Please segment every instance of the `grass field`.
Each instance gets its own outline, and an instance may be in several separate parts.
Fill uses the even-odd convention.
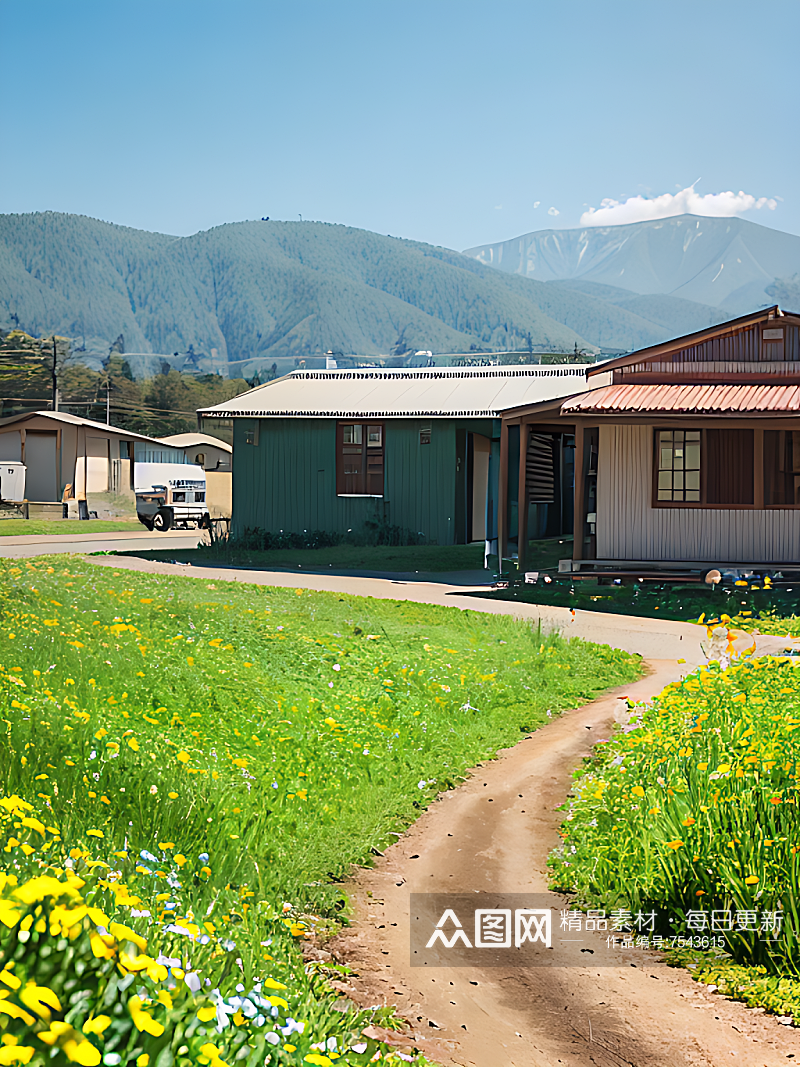
[[[699,582],[689,583],[648,581],[622,585],[554,576],[549,582],[542,578],[535,584],[522,584],[487,593],[494,599],[517,601],[621,614],[688,621],[702,616],[709,618],[726,614],[736,621],[737,625],[752,627],[754,619],[764,618],[764,626],[769,627],[771,617],[781,626],[787,617],[793,617],[800,604],[800,584],[786,581],[774,584],[769,577],[727,582],[716,587]]]
[[[11,536],[72,535],[77,534],[119,532],[144,532],[145,529],[137,519],[113,520],[92,519],[83,521],[70,519],[42,520],[34,519],[5,518],[0,520],[0,537]]]
[[[75,1062],[186,1067],[190,1063],[362,1064],[394,1055],[360,1033],[372,1016],[336,1010],[323,976],[303,969],[296,942],[335,926],[347,912],[340,882],[401,832],[439,791],[456,785],[467,769],[563,709],[639,674],[638,659],[604,648],[544,635],[514,619],[415,604],[118,572],[69,560],[45,559],[24,563],[1,562],[3,606],[0,636],[4,708],[0,768],[5,796],[0,801],[0,941],[8,996],[0,995],[0,1011],[25,1063]]]
[[[315,549],[274,549],[264,551],[223,546],[203,546],[196,549],[178,550],[174,549],[156,550],[135,554],[151,559],[176,560],[200,566],[218,563],[264,569],[317,570],[360,570],[392,572],[441,572],[482,569],[484,557],[482,545],[432,546],[361,546],[342,544],[337,546]]]
[[[314,549],[288,548],[261,550],[222,543],[190,550],[156,550],[146,553],[147,558],[191,562],[197,565],[214,562],[265,569],[318,570],[359,570],[379,572],[434,573],[481,570],[484,565],[484,548],[482,544],[443,546],[431,545],[409,546],[361,546],[346,544]],[[571,554],[571,540],[549,540],[531,542],[530,569],[557,569],[558,559]],[[491,572],[486,571],[487,580],[491,578]]]
[[[693,930],[706,939],[716,931],[724,931],[723,954],[686,953],[698,975],[735,995],[783,1014],[800,1015],[800,816],[800,678],[797,665],[784,659],[740,659],[724,670],[716,662],[664,690],[654,705],[638,709],[631,724],[601,746],[579,775],[562,832],[565,845],[552,859],[553,885],[574,893],[582,904],[607,910],[626,909],[633,915],[658,912],[655,934],[667,936]],[[678,931],[662,921],[667,915],[679,921]],[[715,929],[710,917],[721,914]]]

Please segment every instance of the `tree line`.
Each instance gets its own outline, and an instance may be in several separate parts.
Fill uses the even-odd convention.
[[[59,410],[106,424],[107,419],[113,426],[156,437],[195,430],[197,426],[196,409],[216,405],[247,390],[251,386],[243,379],[225,379],[217,375],[187,375],[173,370],[142,380],[136,381],[123,354],[112,351],[101,370],[96,371],[81,363],[72,350],[70,339],[61,337],[37,338],[17,329],[5,333],[0,330],[0,419],[35,410],[52,409],[57,388]]]

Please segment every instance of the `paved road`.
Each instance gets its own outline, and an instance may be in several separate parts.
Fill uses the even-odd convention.
[[[88,553],[106,551],[126,552],[159,549],[180,549],[195,548],[204,533],[197,531],[172,531],[161,533],[135,530],[131,532],[96,533],[56,535],[25,535],[0,537],[0,557],[13,558],[23,558],[52,553]]]

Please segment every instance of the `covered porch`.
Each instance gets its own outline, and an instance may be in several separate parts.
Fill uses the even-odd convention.
[[[634,397],[630,387],[608,386],[561,401],[504,413],[502,426],[499,531],[502,567],[515,566],[523,573],[528,567],[532,507],[541,489],[531,457],[542,434],[563,442],[574,441],[572,485],[561,483],[561,515],[566,514],[565,499],[571,495],[572,553],[559,564],[563,572],[703,572],[713,568],[784,568],[800,566],[800,416],[796,386],[691,386],[691,397],[672,387],[668,394],[654,386],[639,386]]]

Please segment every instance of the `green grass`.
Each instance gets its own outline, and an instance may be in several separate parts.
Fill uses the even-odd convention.
[[[797,812],[800,795],[800,677],[792,661],[765,658],[736,661],[725,670],[716,662],[664,690],[652,705],[636,708],[632,724],[601,745],[579,773],[562,831],[564,845],[552,858],[552,885],[570,892],[584,905],[648,914],[653,909],[663,918],[657,934],[685,934],[689,913],[756,914],[756,928],[737,919],[725,935],[724,958],[703,957],[697,975],[773,1010],[785,1011],[788,1003],[800,1008],[800,823]],[[764,914],[783,916],[776,933],[760,932]]]
[[[557,571],[560,559],[572,559],[573,539],[570,535],[559,538],[551,538],[529,541],[526,567],[527,571]]]
[[[0,537],[9,536],[72,535],[76,534],[122,532],[144,532],[145,529],[137,519],[117,520],[102,520],[98,519],[84,520],[49,520],[8,518],[0,520]]]
[[[319,570],[363,570],[383,572],[451,572],[483,569],[483,545],[429,546],[361,546],[343,544],[319,549],[284,549],[260,550],[211,546],[190,550],[157,550],[134,554],[148,558],[191,562],[197,566],[221,562],[233,566],[257,567],[262,569]]]
[[[768,632],[771,618],[777,619],[777,625],[784,626],[786,617],[793,617],[800,604],[800,583],[766,587],[763,581],[755,580],[737,585],[730,583],[715,587],[702,583],[638,581],[624,585],[554,576],[549,583],[540,578],[536,584],[514,584],[508,588],[479,594],[500,600],[550,605],[635,616],[689,621],[702,616],[719,618],[724,612],[740,624],[752,627],[763,616],[763,632]]]
[[[290,989],[287,1001],[317,1035],[341,1034],[344,1023],[329,994],[305,974],[290,943],[305,923],[320,930],[343,917],[342,880],[403,831],[438,793],[458,785],[467,769],[518,739],[559,711],[640,674],[638,657],[548,634],[515,619],[426,605],[123,572],[46,556],[25,564],[1,561],[0,655],[4,730],[0,738],[0,774],[4,793],[22,796],[57,836],[40,846],[37,830],[19,831],[19,820],[5,829],[5,864],[29,872],[40,855],[21,856],[23,833],[63,867],[65,852],[109,860],[147,905],[151,918],[135,920],[154,952],[176,955],[175,938],[165,926],[175,915],[198,922],[212,910],[216,929],[209,947],[193,949],[193,962],[228,996],[238,976],[225,945],[234,945],[248,984],[269,970]],[[29,976],[70,973],[69,940],[47,950],[61,961],[56,971],[26,943],[13,950]],[[82,873],[92,895],[108,906],[103,867]],[[268,1062],[298,1063],[309,1047],[304,1037],[298,1048]],[[183,1027],[191,1002],[164,1025]],[[100,978],[87,994],[87,1004],[99,1002]],[[101,966],[86,947],[92,975]],[[360,1053],[337,1062],[366,1063]],[[135,1041],[129,1025],[118,1040]],[[163,912],[171,896],[177,911]]]
[[[223,562],[227,565],[266,569],[315,570],[359,570],[401,573],[435,573],[482,570],[484,565],[484,544],[444,546],[429,545],[413,546],[361,546],[345,544],[315,549],[301,549],[289,548],[260,550],[222,543],[190,550],[155,550],[135,554],[146,558],[191,562],[197,565],[214,562]],[[529,570],[557,569],[559,559],[571,555],[571,539],[532,541],[530,547]],[[491,579],[491,571],[486,571],[486,579]]]

